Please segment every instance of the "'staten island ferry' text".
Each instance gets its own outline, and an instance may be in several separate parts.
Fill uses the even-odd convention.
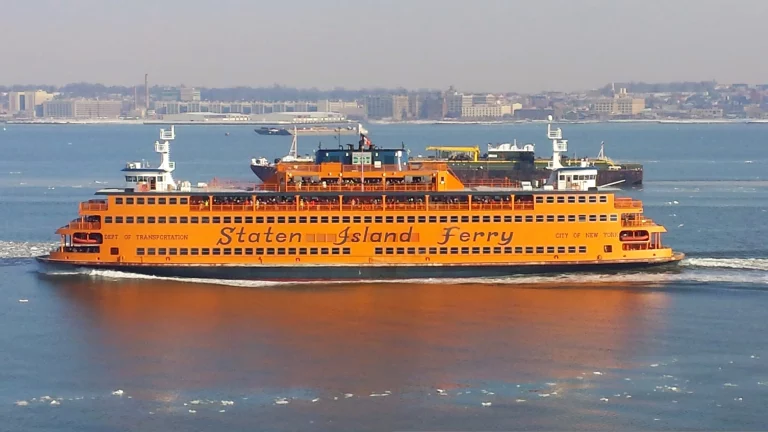
[[[684,257],[661,242],[665,228],[646,218],[640,202],[597,187],[595,167],[555,167],[548,184],[538,190],[527,184],[463,185],[443,162],[410,162],[402,149],[376,148],[363,134],[358,144],[331,150],[316,164],[278,163],[276,175],[266,184],[245,188],[174,181],[172,174],[176,165],[170,161],[170,143],[175,137],[174,128],[162,131],[154,149],[162,156],[158,168],[150,168],[140,162],[130,162],[124,170],[126,188],[98,190],[98,198],[79,204],[79,217],[59,229],[61,245],[39,260],[49,266],[79,267],[125,271],[162,276],[229,279],[287,280],[351,280],[374,279],[493,277],[530,273],[613,270],[674,264]],[[559,130],[549,131],[555,147],[564,143]]]

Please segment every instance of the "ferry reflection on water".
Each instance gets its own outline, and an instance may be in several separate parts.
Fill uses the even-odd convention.
[[[633,368],[647,352],[649,342],[665,321],[667,295],[660,291],[625,284],[581,283],[574,285],[459,284],[455,285],[407,283],[239,287],[151,280],[117,280],[42,275],[76,314],[71,324],[72,340],[82,345],[80,354],[94,373],[100,373],[111,382],[131,383],[133,394],[146,396],[214,388],[239,394],[266,388],[301,388],[321,392],[419,391],[494,383],[532,382],[538,380],[571,379],[587,371]]]

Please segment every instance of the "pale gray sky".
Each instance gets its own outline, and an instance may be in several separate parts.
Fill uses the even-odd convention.
[[[302,87],[369,87],[444,88],[451,84],[470,91],[506,91],[569,90],[595,88],[611,81],[641,81],[710,80],[756,83],[768,82],[768,59],[766,55],[768,0],[386,0],[22,0],[0,0],[2,15],[0,51],[0,84],[44,83],[57,84],[80,81],[130,85],[142,82],[144,71],[150,74],[150,83],[196,86],[270,85],[274,83]]]

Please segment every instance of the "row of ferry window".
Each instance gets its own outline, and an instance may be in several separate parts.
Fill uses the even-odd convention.
[[[374,251],[374,255],[412,255],[499,254],[583,254],[587,253],[587,246],[536,246],[516,247],[431,247],[385,248],[377,247]],[[141,256],[150,255],[191,256],[219,256],[244,255],[248,256],[277,255],[351,255],[351,248],[145,248],[136,248],[136,255]]]
[[[561,195],[555,196],[539,196],[534,197],[536,203],[592,203],[607,203],[607,196],[603,195],[598,196],[592,195],[587,196],[585,195],[571,195],[565,196]],[[141,205],[146,204],[151,205],[158,204],[163,205],[167,204],[171,205],[182,204],[182,205],[189,204],[189,198],[185,197],[180,198],[172,197],[147,197],[127,198],[117,197],[114,204],[121,205],[124,203],[128,205],[136,204]]]
[[[527,247],[518,246],[516,247],[457,247],[403,248],[375,248],[374,255],[401,255],[405,254],[412,255],[417,254],[422,255],[427,254],[431,255],[440,254],[514,254],[572,254],[582,254],[587,253],[587,246],[546,246],[525,246]]]
[[[481,222],[485,223],[538,222],[615,222],[619,219],[617,214],[605,215],[596,215],[523,215],[467,216],[385,216],[337,216],[283,217],[223,216],[203,217],[149,216],[114,216],[105,216],[104,223],[127,223],[152,224],[201,223],[205,224],[212,223],[236,224],[245,223],[289,224],[304,223],[413,223],[458,223]]]
[[[577,195],[579,196],[571,195],[565,196],[561,195],[555,196],[544,196],[538,195],[534,198],[536,203],[554,203],[556,202],[561,204],[564,203],[588,203],[597,203],[598,201],[601,203],[607,203],[607,195],[602,195],[598,196],[594,195],[584,196],[586,195]]]

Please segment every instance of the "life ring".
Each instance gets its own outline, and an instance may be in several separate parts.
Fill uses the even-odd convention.
[[[298,262],[296,263],[300,262],[300,258],[296,257],[298,258],[295,258],[295,262]]]
[[[602,256],[600,255],[598,255],[597,258],[597,260],[602,260]]]
[[[554,255],[554,259],[556,260],[560,258],[559,257],[558,255]]]

